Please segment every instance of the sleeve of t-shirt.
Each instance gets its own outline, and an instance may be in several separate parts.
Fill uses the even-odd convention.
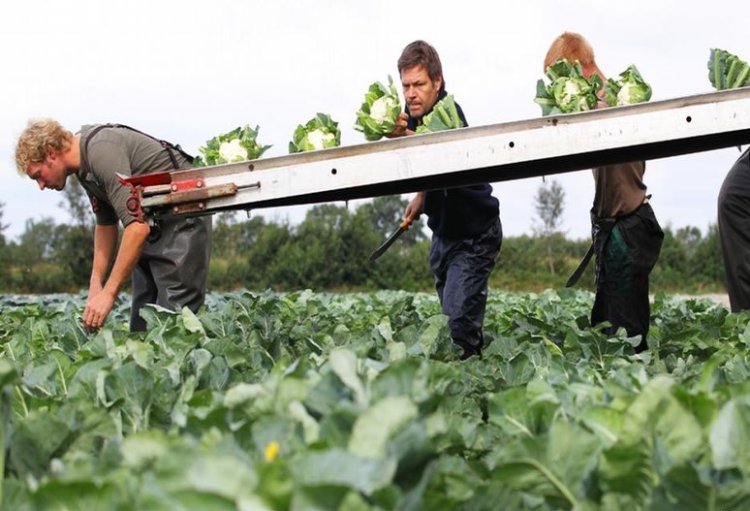
[[[119,220],[115,211],[111,205],[101,200],[95,195],[87,190],[87,193],[94,212],[97,225],[111,225],[116,224]]]
[[[127,201],[131,195],[130,188],[126,185],[121,184],[117,176],[118,173],[129,177],[132,171],[130,160],[123,143],[117,143],[118,134],[101,140],[92,140],[88,148],[88,159],[92,174],[94,175],[106,194],[109,204],[110,213],[104,213],[107,217],[113,212],[123,225],[126,226],[139,219],[127,210]],[[96,220],[99,224],[99,216]]]

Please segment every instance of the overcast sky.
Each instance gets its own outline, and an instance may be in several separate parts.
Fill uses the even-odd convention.
[[[366,143],[362,134],[351,129],[369,83],[397,76],[396,61],[405,44],[419,38],[432,43],[440,53],[447,87],[464,109],[470,125],[477,126],[539,117],[541,109],[533,102],[544,56],[552,40],[563,31],[578,31],[589,39],[603,73],[613,77],[634,63],[653,88],[653,101],[712,91],[706,68],[710,48],[719,47],[750,61],[750,8],[741,0],[715,0],[709,3],[677,0],[604,2],[596,0],[501,2],[452,1],[410,2],[336,0],[294,1],[184,0],[178,1],[28,0],[0,2],[0,57],[4,70],[0,87],[0,168],[5,174],[0,200],[4,205],[5,235],[15,239],[28,219],[50,217],[67,222],[67,213],[59,207],[62,195],[53,191],[40,192],[33,182],[16,174],[13,159],[14,143],[30,117],[54,117],[74,132],[84,123],[121,122],[179,144],[193,153],[209,138],[242,125],[260,126],[259,143],[274,144],[266,156],[285,155],[294,128],[319,112],[328,113],[341,124],[343,145]],[[739,154],[736,147],[648,162],[646,179],[659,222],[676,228],[691,224],[704,230],[716,220],[716,196],[725,174]],[[530,233],[537,220],[533,202],[541,177],[495,184],[505,235]],[[573,238],[588,237],[588,212],[594,192],[590,171],[555,176],[567,193],[563,229]],[[252,213],[297,222],[303,218],[305,207],[264,209]]]

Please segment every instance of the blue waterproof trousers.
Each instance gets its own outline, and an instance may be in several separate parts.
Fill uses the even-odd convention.
[[[473,238],[455,239],[447,239],[433,235],[430,257],[430,265],[434,276],[436,289],[443,311],[448,317],[448,324],[453,342],[464,349],[464,357],[480,353],[483,345],[483,337],[482,330],[487,298],[488,279],[493,268],[502,243],[502,227],[499,217],[486,231]]]

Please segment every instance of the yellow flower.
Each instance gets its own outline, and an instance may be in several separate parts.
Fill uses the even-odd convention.
[[[272,441],[268,443],[264,450],[264,454],[265,460],[269,462],[274,461],[277,457],[279,453],[280,447],[277,441]]]

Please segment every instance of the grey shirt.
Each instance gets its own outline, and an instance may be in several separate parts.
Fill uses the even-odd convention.
[[[647,187],[643,181],[645,170],[645,161],[616,164],[594,168],[593,172],[595,183],[595,196],[593,204],[593,213],[600,218],[611,218],[634,212],[645,200]]]
[[[89,135],[97,125],[84,125],[80,131],[80,144],[81,164],[77,176],[92,202],[98,225],[112,225],[120,221],[124,227],[139,219],[128,211],[126,203],[131,194],[130,188],[120,183],[117,173],[127,176],[137,175],[158,171],[169,171],[175,169],[168,152],[159,141],[139,132],[123,127],[108,127],[100,130],[88,141]],[[177,151],[173,151],[181,168],[189,168],[191,164]]]

